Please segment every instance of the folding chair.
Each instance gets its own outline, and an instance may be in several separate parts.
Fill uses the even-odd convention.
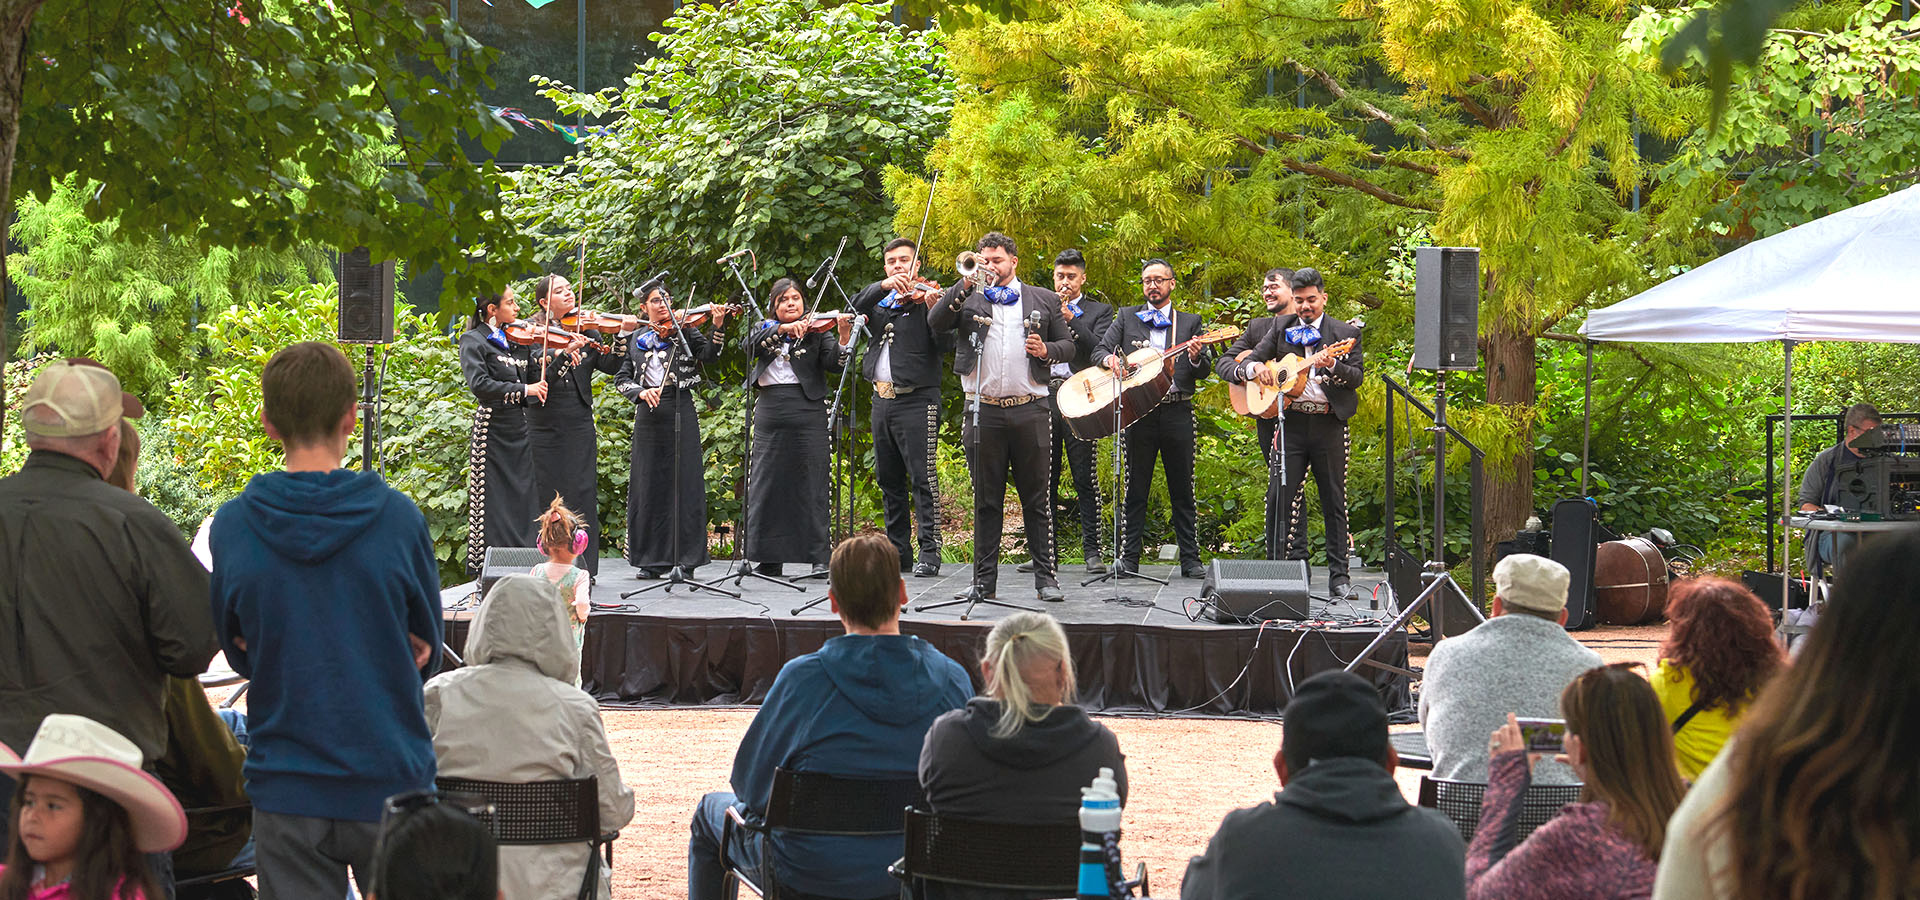
[[[602,854],[609,869],[613,861],[613,843],[619,832],[601,832],[597,776],[578,779],[564,779],[513,783],[454,777],[436,777],[435,784],[440,792],[464,794],[480,798],[491,804],[491,811],[481,815],[500,845],[515,846],[589,842],[596,851],[589,854],[578,896],[581,900],[591,900],[597,894]]]
[[[1439,810],[1458,827],[1464,840],[1471,842],[1480,820],[1486,784],[1435,778],[1423,776],[1421,780],[1418,805]],[[1547,785],[1535,784],[1530,786],[1522,797],[1520,814],[1516,823],[1515,843],[1522,841],[1534,830],[1554,818],[1564,806],[1577,801],[1583,785]]]
[[[908,809],[905,820],[906,843],[904,857],[888,869],[901,882],[908,900],[921,900],[925,895],[923,881],[986,889],[1067,897],[1077,894],[1081,831],[1076,823],[1044,825],[986,823],[941,816],[917,809]],[[1129,888],[1137,887],[1142,897],[1148,894],[1145,864],[1139,863]]]
[[[751,822],[736,809],[729,806],[721,834],[720,859],[728,880],[735,881],[766,900],[778,898],[769,855],[762,853],[766,873],[749,872],[732,859],[730,851],[737,832],[756,833],[763,842],[775,829],[797,834],[856,836],[899,835],[903,830],[901,810],[922,803],[922,792],[916,777],[889,779],[861,779],[777,768],[767,810],[760,822]]]
[[[229,868],[214,872],[183,878],[176,877],[174,883],[176,900],[211,900],[228,897],[253,896],[254,892],[250,886],[230,884],[231,882],[254,875],[256,869],[252,866]],[[252,809],[248,801],[226,805],[189,808],[184,811],[190,817]]]

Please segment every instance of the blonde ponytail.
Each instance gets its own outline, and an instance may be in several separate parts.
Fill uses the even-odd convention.
[[[985,695],[1002,703],[1000,717],[990,733],[997,738],[1012,737],[1027,723],[1041,721],[1051,708],[1035,708],[1032,687],[1026,682],[1026,672],[1040,670],[1036,663],[1057,661],[1065,673],[1061,703],[1072,703],[1075,694],[1076,682],[1066,636],[1059,622],[1047,613],[1019,612],[999,621],[990,632],[982,658],[987,667]]]

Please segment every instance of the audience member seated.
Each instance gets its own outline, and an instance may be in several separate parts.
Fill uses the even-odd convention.
[[[1074,705],[1075,677],[1064,631],[1052,615],[1020,611],[1000,620],[989,634],[981,664],[986,696],[969,700],[965,708],[943,714],[929,730],[920,757],[920,778],[930,811],[944,816],[986,822],[1045,824],[1077,822],[1081,788],[1090,784],[1103,766],[1112,769],[1123,806],[1128,795],[1124,757],[1112,732]]]
[[[1503,723],[1508,712],[1522,717],[1555,718],[1560,694],[1576,676],[1603,663],[1598,654],[1577,642],[1564,630],[1569,574],[1564,566],[1543,557],[1519,553],[1502,559],[1493,572],[1496,591],[1490,618],[1465,634],[1437,643],[1427,661],[1420,694],[1419,715],[1433,757],[1435,777],[1484,783],[1488,776],[1487,735]],[[1533,781],[1545,784],[1572,784],[1578,780],[1565,765],[1549,760],[1540,762]]]
[[[191,554],[176,524],[146,501],[103,480],[117,461],[123,418],[142,414],[139,402],[123,390],[114,374],[89,360],[47,362],[39,368],[18,413],[30,452],[20,471],[0,480],[0,574],[0,642],[8,661],[0,667],[0,743],[25,747],[44,717],[55,712],[85,715],[133,741],[148,766],[164,752],[167,734],[163,699],[168,675],[191,677],[204,671],[217,649],[207,608],[207,575]],[[13,780],[0,776],[0,804],[9,796]]]
[[[1491,774],[1478,827],[1469,848],[1466,870],[1469,900],[1557,900],[1561,898],[1645,898],[1650,894],[1667,822],[1686,790],[1674,763],[1670,727],[1648,682],[1631,670],[1637,663],[1598,667],[1577,678],[1561,695],[1561,713],[1567,724],[1563,759],[1584,783],[1580,799],[1515,846],[1514,830],[1530,780],[1531,764],[1520,729],[1513,715],[1490,738]]]
[[[1382,898],[1462,899],[1464,846],[1457,828],[1439,812],[1409,805],[1391,774],[1399,760],[1388,742],[1387,713],[1375,689],[1356,675],[1335,670],[1303,680],[1285,710],[1281,749],[1273,761],[1282,788],[1273,801],[1228,813],[1203,854],[1190,860],[1181,889],[1182,900],[1223,900],[1262,897],[1296,897],[1320,900],[1378,900]]]
[[[245,765],[261,893],[266,899],[345,897],[349,868],[364,891],[383,802],[392,795],[433,786],[434,752],[423,709],[422,684],[438,663],[441,631],[438,566],[423,516],[415,505],[376,474],[339,467],[357,420],[355,372],[338,348],[310,341],[275,352],[261,373],[262,419],[267,435],[282,445],[287,470],[255,474],[241,494],[218,510],[211,530],[213,619],[229,664],[251,681],[247,697],[250,749]]]
[[[499,879],[500,852],[488,827],[460,804],[461,797],[420,791],[389,797],[372,853],[373,878],[368,900],[498,900],[507,896]]]
[[[467,647],[467,666],[435,677],[425,685],[425,712],[432,734],[439,775],[505,782],[525,782],[598,777],[600,831],[618,831],[633,818],[634,793],[624,784],[606,737],[597,702],[572,683],[580,667],[566,609],[552,583],[537,575],[509,575],[497,581],[473,620]],[[500,887],[506,896],[528,900],[568,900],[578,895],[582,874],[595,855],[591,843],[501,847]],[[607,896],[609,880],[603,877],[600,896]]]
[[[1849,552],[1833,594],[1791,668],[1764,687],[1723,754],[1709,765],[1670,821],[1654,894],[1655,900],[1702,900],[1794,897],[1905,898],[1920,896],[1916,838],[1920,833],[1920,682],[1914,662],[1920,658],[1920,528],[1866,538]]]
[[[829,599],[847,634],[829,639],[821,650],[791,659],[779,672],[737,751],[730,782],[735,792],[707,793],[694,813],[689,848],[689,900],[720,900],[724,879],[719,847],[726,809],[731,806],[753,819],[768,805],[776,768],[864,778],[913,778],[929,725],[941,714],[964,706],[973,689],[963,668],[918,637],[899,634],[899,614],[907,599],[896,550],[884,535],[863,534],[837,545],[831,557]],[[771,868],[783,892],[848,900],[897,896],[899,887],[885,869],[902,854],[902,838],[775,834],[766,845],[749,839],[727,849],[734,860],[761,872]]]
[[[187,825],[179,803],[158,780],[141,769],[143,754],[131,740],[99,723],[78,715],[52,714],[43,719],[23,757],[0,744],[0,771],[19,781],[10,806],[11,835],[0,873],[0,897],[14,900],[159,900],[166,895],[143,854],[161,854],[181,844]]]
[[[1744,585],[1724,578],[1702,577],[1681,581],[1670,591],[1667,610],[1671,625],[1660,651],[1660,661],[1650,680],[1671,726],[1680,773],[1689,780],[1697,779],[1734,732],[1740,718],[1759,691],[1785,664],[1785,655],[1773,637],[1771,615],[1762,600]]]

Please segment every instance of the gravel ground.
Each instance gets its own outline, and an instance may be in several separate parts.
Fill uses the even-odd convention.
[[[1132,795],[1125,814],[1123,852],[1130,870],[1135,860],[1147,863],[1153,895],[1175,898],[1188,857],[1201,851],[1226,811],[1267,800],[1278,787],[1271,763],[1280,741],[1281,725],[1269,720],[1103,718],[1127,754]],[[636,790],[636,815],[616,845],[615,895],[624,898],[684,898],[688,817],[702,793],[725,788],[735,747],[753,715],[752,709],[634,711],[603,710],[607,731],[626,782]],[[1610,661],[1654,662],[1666,625],[1636,627],[1601,627],[1575,635]],[[1420,772],[1403,769],[1396,777],[1410,802],[1416,795]],[[1415,663],[1421,662],[1425,650],[1416,644]]]

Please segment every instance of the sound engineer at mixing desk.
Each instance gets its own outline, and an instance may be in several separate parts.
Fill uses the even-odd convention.
[[[1797,494],[1800,512],[1818,512],[1837,505],[1840,498],[1837,470],[1842,463],[1863,458],[1864,454],[1855,451],[1849,444],[1858,437],[1881,426],[1880,414],[1872,404],[1858,403],[1846,408],[1843,421],[1843,436],[1841,441],[1821,452],[1806,471]],[[1832,532],[1817,532],[1808,535],[1806,561],[1810,569],[1819,561],[1835,567],[1853,541],[1851,535]]]

